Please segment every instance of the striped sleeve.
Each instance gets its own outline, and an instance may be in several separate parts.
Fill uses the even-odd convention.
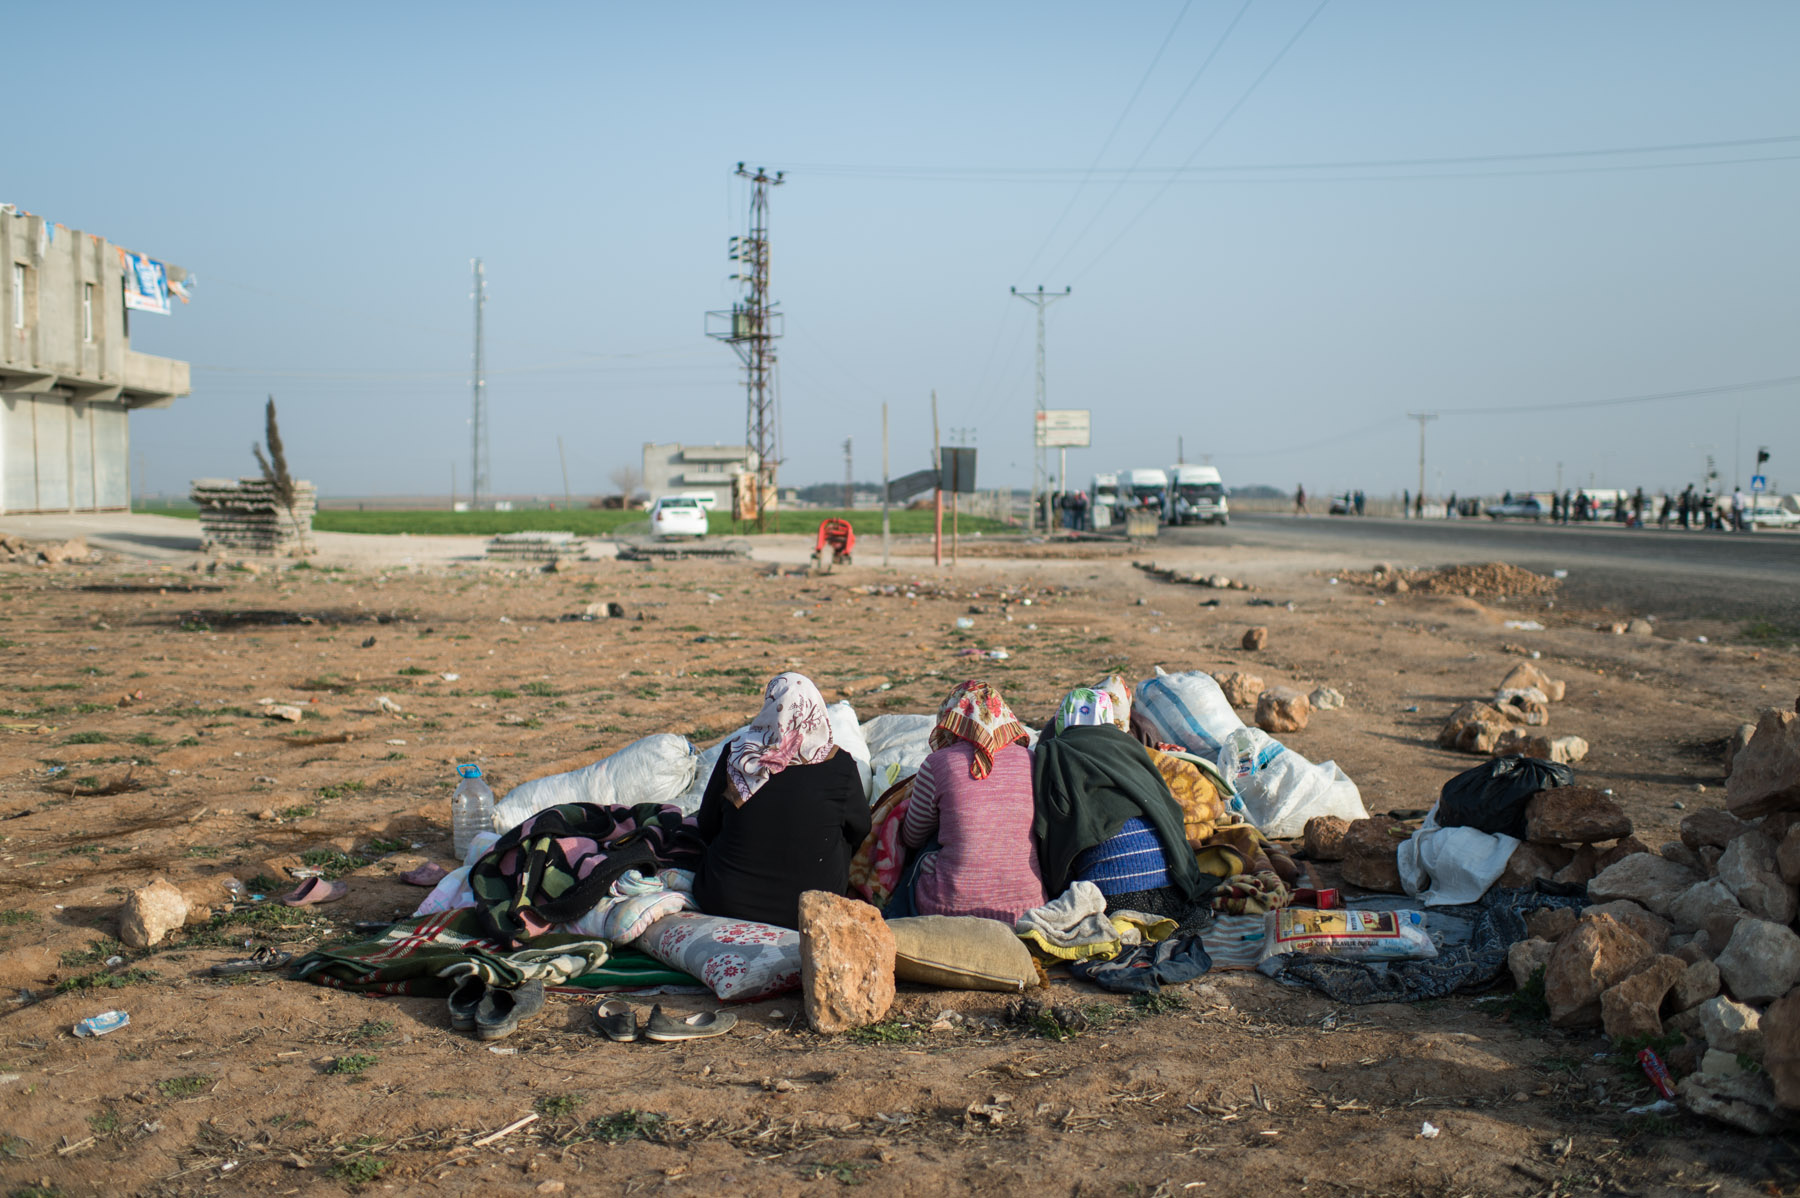
[[[908,848],[918,848],[929,842],[936,833],[938,826],[938,794],[932,758],[928,758],[917,771],[908,802],[908,811],[902,826],[902,841]]]

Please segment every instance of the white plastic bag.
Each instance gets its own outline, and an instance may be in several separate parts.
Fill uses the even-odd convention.
[[[1215,759],[1229,736],[1245,727],[1234,711],[1214,678],[1206,672],[1194,670],[1170,675],[1157,666],[1156,676],[1143,682],[1138,689],[1133,708],[1162,742],[1181,745],[1187,751]]]
[[[730,742],[747,730],[747,724],[700,752],[697,758],[695,775],[688,789],[673,802],[689,816],[699,810],[706,788],[725,748]]]
[[[500,840],[501,833],[492,831],[476,833],[472,838],[462,866],[442,878],[414,912],[414,917],[474,906],[474,899],[468,877],[473,864]]]
[[[1250,819],[1268,838],[1279,839],[1300,836],[1308,819],[1329,814],[1350,821],[1369,818],[1356,786],[1334,762],[1315,764],[1258,729],[1242,727],[1228,735],[1217,756],[1218,767],[1237,789]]]
[[[929,738],[936,716],[921,714],[889,714],[876,717],[861,726],[861,732],[869,749],[873,796],[878,797],[899,781],[914,774],[930,752]]]
[[[872,801],[876,796],[872,794],[872,770],[869,746],[864,738],[853,707],[846,699],[827,706],[827,714],[834,742],[838,748],[850,754],[857,762],[859,778],[866,798]]]
[[[495,806],[495,828],[504,833],[534,813],[563,803],[584,802],[607,806],[628,806],[644,803],[674,803],[693,783],[698,761],[695,750],[683,736],[661,732],[638,740],[606,758],[581,769],[528,781],[513,789]]]
[[[1477,902],[1500,877],[1521,842],[1511,836],[1492,834],[1467,826],[1444,828],[1437,824],[1435,804],[1419,830],[1397,847],[1397,863],[1404,890],[1427,906],[1457,905]]]

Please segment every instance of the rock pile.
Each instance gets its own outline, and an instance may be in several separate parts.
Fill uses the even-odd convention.
[[[84,538],[76,538],[65,541],[33,543],[13,534],[0,534],[0,563],[26,565],[92,564],[103,560],[102,555],[90,549]]]
[[[1492,701],[1467,701],[1452,713],[1436,738],[1440,748],[1480,755],[1521,755],[1570,764],[1584,760],[1590,746],[1579,736],[1552,737],[1544,733],[1528,731],[1548,724],[1551,703],[1563,701],[1567,684],[1549,676],[1529,661],[1515,666],[1502,680]]]

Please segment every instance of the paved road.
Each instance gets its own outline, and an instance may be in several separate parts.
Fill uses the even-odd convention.
[[[1563,595],[1573,605],[1664,617],[1715,617],[1730,620],[1769,620],[1800,632],[1800,534],[1768,531],[1751,534],[1691,532],[1497,522],[1481,519],[1418,521],[1236,514],[1228,528],[1192,527],[1162,532],[1169,542],[1185,545],[1225,545],[1340,552],[1359,565],[1385,559],[1414,566],[1504,561],[1540,573],[1568,570]]]

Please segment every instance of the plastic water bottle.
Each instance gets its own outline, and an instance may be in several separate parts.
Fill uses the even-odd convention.
[[[463,860],[474,837],[479,833],[492,830],[495,799],[493,792],[483,779],[479,765],[465,764],[458,767],[458,773],[461,779],[452,797],[452,820],[454,853],[459,862]]]

